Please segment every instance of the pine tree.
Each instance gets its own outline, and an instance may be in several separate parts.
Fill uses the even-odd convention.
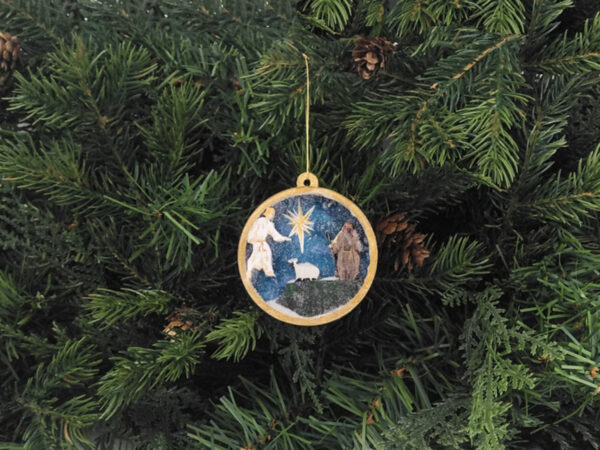
[[[599,448],[600,348],[600,231],[600,5],[586,0],[0,0],[0,32],[17,38],[20,48],[0,93],[0,448],[41,450],[81,448],[202,449]],[[237,277],[237,240],[248,215],[267,197],[291,186],[304,167],[305,53],[311,62],[311,166],[322,184],[356,201],[374,225],[400,213],[419,237],[419,254],[429,256],[411,268],[397,263],[399,248],[381,246],[381,263],[371,290],[359,307],[339,321],[310,329],[281,323],[257,310]],[[389,42],[380,56],[367,42]]]

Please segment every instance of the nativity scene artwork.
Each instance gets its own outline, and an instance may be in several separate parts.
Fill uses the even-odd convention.
[[[356,296],[363,284],[369,270],[370,258],[368,239],[360,222],[342,203],[323,195],[311,193],[290,196],[265,208],[260,215],[249,227],[245,248],[245,276],[263,301],[273,308],[288,316],[312,318],[324,316],[342,308]]]

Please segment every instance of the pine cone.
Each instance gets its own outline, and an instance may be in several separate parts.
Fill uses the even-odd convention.
[[[19,58],[20,46],[18,38],[6,32],[0,32],[0,88],[9,79],[12,73],[15,68]]]
[[[383,37],[360,37],[353,42],[355,46],[352,53],[352,57],[357,67],[358,72],[363,79],[369,79],[378,73],[380,68],[385,68],[386,62],[393,54],[395,49],[395,45]]]
[[[163,333],[175,338],[180,332],[189,330],[196,331],[200,330],[198,326],[193,326],[194,322],[187,317],[198,312],[194,309],[183,305],[181,309],[172,311],[165,319],[170,323],[163,329]]]
[[[387,243],[387,248],[393,248],[392,253],[395,254],[394,265],[394,271],[398,271],[401,265],[411,270],[416,266],[418,267],[422,266],[425,259],[429,257],[430,253],[422,244],[427,235],[421,233],[417,233],[415,225],[408,223],[405,219],[405,214],[397,214],[384,219],[377,227],[377,234],[379,245],[382,246]]]
[[[20,46],[18,38],[6,32],[0,32],[0,70],[4,72],[9,72],[14,70],[19,57]]]

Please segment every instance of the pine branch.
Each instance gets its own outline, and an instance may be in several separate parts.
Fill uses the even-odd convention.
[[[185,83],[180,87],[171,86],[163,92],[153,113],[153,127],[148,129],[141,129],[146,141],[146,147],[155,154],[159,163],[167,162],[165,170],[182,172],[192,164],[192,159],[197,153],[195,149],[199,143],[190,139],[206,119],[201,119],[201,112],[205,96],[207,91],[202,91],[190,83]]]
[[[469,141],[463,144],[471,147],[469,154],[483,176],[490,178],[492,182],[498,185],[510,185],[516,174],[518,148],[516,143],[509,130],[523,118],[522,106],[528,101],[528,97],[522,93],[524,81],[518,72],[514,54],[499,50],[496,54],[496,67],[489,82],[482,83],[481,89],[475,97],[475,102],[458,111],[460,118],[459,122],[468,129],[466,135],[470,137]]]
[[[239,405],[239,394],[230,388],[227,395],[221,397],[214,410],[212,421],[202,426],[190,425],[190,437],[196,441],[200,446],[211,447],[216,449],[241,448],[250,448],[260,445],[266,445],[288,449],[308,449],[313,448],[311,442],[296,432],[298,419],[290,414],[290,408],[286,403],[275,377],[271,374],[270,386],[266,389],[256,386],[244,379],[241,379],[243,391],[242,398],[246,397],[257,400],[261,407],[250,409]]]
[[[18,142],[5,141],[0,143],[0,173],[6,181],[13,183],[20,188],[33,190],[47,197],[58,205],[66,205],[71,206],[78,210],[87,211],[106,207],[100,196],[90,188],[90,183],[86,174],[80,145],[70,137],[52,143],[50,147],[35,145],[31,134],[24,134]]]
[[[97,292],[88,296],[89,303],[85,306],[91,317],[90,324],[93,324],[101,329],[105,329],[112,326],[119,324],[123,327],[123,322],[131,319],[139,315],[146,316],[150,314],[166,314],[169,309],[169,305],[171,298],[168,294],[162,291],[125,289],[121,291],[117,291],[106,289],[101,289]]]
[[[263,330],[256,322],[257,317],[255,312],[249,312],[235,311],[233,317],[225,319],[206,335],[206,343],[218,342],[220,347],[211,355],[213,358],[230,360],[231,359],[236,362],[244,358],[248,352],[255,349],[257,340],[261,337]]]
[[[0,0],[0,17],[7,21],[7,25],[22,29],[27,33],[26,39],[30,40],[43,41],[49,38],[55,42],[59,41],[59,38],[52,28],[57,27],[55,23],[49,24],[49,19],[53,16],[49,13],[54,10],[55,5],[46,2],[42,4],[36,2],[37,12],[30,11],[32,2],[13,0]]]
[[[544,57],[535,61],[525,64],[524,67],[550,74],[572,74],[596,71],[600,69],[600,14],[596,14],[593,19],[585,22],[584,28],[581,33],[576,33],[572,39],[569,39],[567,32],[549,44],[543,53]]]
[[[152,348],[130,347],[120,356],[113,357],[114,367],[103,376],[99,382],[98,392],[102,405],[100,419],[107,420],[120,411],[139,400],[150,391],[162,386],[167,383],[173,383],[183,376],[188,377],[192,374],[200,361],[199,356],[203,353],[204,344],[199,333],[184,333],[169,341],[165,340],[156,342]]]
[[[560,22],[557,20],[566,9],[573,7],[573,0],[540,0],[532,4],[527,27],[527,44],[534,48],[538,48],[539,45],[542,45],[555,29],[559,26]]]
[[[490,288],[479,295],[478,308],[465,325],[464,331],[461,337],[465,354],[468,376],[473,379],[473,388],[471,410],[469,420],[469,433],[472,441],[480,448],[504,448],[504,442],[508,437],[508,423],[505,416],[511,405],[503,400],[508,390],[521,390],[532,389],[535,385],[536,381],[533,375],[523,363],[512,361],[504,356],[513,352],[513,339],[523,339],[519,329],[511,328],[503,310],[497,307],[497,301],[503,293],[497,288]]]
[[[323,369],[322,365],[323,361],[319,358],[319,348],[323,333],[323,328],[313,328],[305,331],[282,323],[274,323],[270,320],[267,326],[262,326],[266,336],[270,339],[272,348],[276,349],[281,362],[281,367],[285,374],[289,383],[299,390],[299,396],[303,401],[307,395],[317,411],[322,411],[323,406],[319,387],[320,376]]]
[[[452,398],[428,408],[409,414],[397,423],[382,432],[380,440],[375,442],[383,448],[398,446],[408,449],[413,448],[428,449],[433,442],[442,448],[459,448],[467,444],[468,440],[464,433],[463,425],[465,419],[465,409],[469,406],[466,398]]]
[[[479,256],[483,250],[483,246],[479,243],[475,241],[469,243],[469,239],[456,236],[452,236],[435,252],[437,256],[429,270],[429,277],[434,280],[444,289],[455,287],[463,283],[467,283],[471,280],[474,280],[483,275],[489,273],[490,265],[487,258]]]
[[[29,423],[23,437],[28,446],[33,449],[52,448],[60,448],[65,443],[93,448],[93,444],[86,435],[85,431],[98,420],[98,403],[87,395],[76,395],[77,388],[89,383],[95,376],[98,371],[96,367],[100,362],[94,347],[84,342],[86,338],[64,341],[48,364],[39,364],[33,377],[28,380],[27,386],[20,402],[25,410]],[[71,394],[62,403],[57,395],[61,391]]]
[[[565,224],[572,223],[581,224],[583,219],[591,216],[592,212],[600,210],[600,146],[588,156],[585,162],[580,161],[577,172],[571,173],[565,178],[559,173],[545,183],[536,187],[531,198],[518,204],[518,208],[532,208],[532,216]]]
[[[520,282],[525,299],[532,295],[544,300],[539,306],[523,309],[523,314],[532,314],[537,333],[546,335],[552,338],[552,345],[539,347],[537,353],[547,366],[545,377],[554,379],[554,389],[564,389],[571,395],[577,396],[578,391],[585,399],[597,392],[599,380],[594,375],[594,369],[600,365],[595,348],[593,336],[597,333],[599,328],[597,323],[598,307],[597,294],[600,290],[600,286],[597,281],[595,268],[599,259],[597,252],[584,248],[576,237],[567,232],[560,232],[560,242],[543,259],[531,265],[516,268],[512,275],[513,280]]]
[[[86,43],[80,39],[70,46],[64,45],[56,52],[49,55],[49,70],[55,77],[49,77],[43,73],[30,74],[29,79],[18,73],[17,77],[19,84],[11,101],[11,109],[26,111],[26,120],[33,120],[34,124],[40,122],[49,127],[60,129],[67,127],[73,129],[90,127],[101,132],[117,124],[122,112],[122,102],[136,102],[153,80],[152,74],[156,67],[152,62],[148,50],[134,47],[130,42],[99,51],[91,41]]]
[[[306,17],[310,18],[312,23],[324,25],[323,29],[328,30],[343,31],[348,23],[351,14],[352,2],[351,0],[311,0],[304,5],[304,10],[309,9],[311,14]]]
[[[0,321],[4,323],[9,323],[13,325],[21,326],[27,323],[31,318],[31,309],[35,309],[37,305],[29,300],[25,294],[18,287],[10,275],[0,271]]]
[[[148,173],[138,175],[147,176],[146,186],[138,185],[139,191],[126,193],[124,198],[119,199],[109,195],[104,195],[105,200],[120,207],[123,214],[138,219],[144,219],[144,228],[140,228],[135,250],[128,260],[133,261],[149,250],[159,248],[169,262],[180,262],[185,269],[190,266],[193,253],[192,244],[208,243],[216,247],[220,230],[215,228],[215,219],[223,216],[233,209],[233,203],[223,204],[222,200],[225,196],[229,188],[224,180],[229,178],[229,174],[222,176],[213,171],[204,176],[197,177],[192,183],[187,175],[178,178],[176,174],[169,174],[176,177],[165,184],[158,173],[159,168],[154,165],[149,168]]]
[[[457,80],[461,78],[477,64],[481,60],[487,56],[490,53],[504,45],[506,43],[514,39],[521,37],[520,33],[506,36],[502,39],[493,45],[486,48],[480,53],[471,61],[459,72],[455,74],[451,77],[451,80]],[[433,89],[437,89],[439,85],[439,81],[430,86]]]
[[[384,27],[392,34],[401,38],[416,33],[423,36],[427,36],[427,32],[437,26],[444,26],[453,23],[460,23],[467,18],[474,8],[475,4],[469,0],[454,0],[450,1],[438,0],[429,1],[415,0],[397,1],[390,10],[384,17]]]
[[[512,33],[513,34],[519,34],[523,32],[525,19],[525,4],[519,0],[485,0],[476,4],[479,9],[478,15],[486,30],[493,33],[504,34]]]

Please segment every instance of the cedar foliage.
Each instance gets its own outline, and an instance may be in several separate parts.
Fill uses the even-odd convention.
[[[597,221],[600,209],[600,12],[594,0],[99,0],[0,0],[0,30],[18,37],[22,47],[19,64],[3,89],[0,105],[0,447],[37,450],[81,448],[218,449],[558,448],[575,449],[599,447],[600,237]],[[382,264],[368,297],[348,317],[324,326],[306,329],[277,322],[254,308],[237,277],[236,250],[239,233],[250,212],[265,198],[292,185],[303,168],[304,52],[311,58],[312,168],[323,184],[357,201],[373,223],[402,211],[425,235],[430,257],[412,271]],[[394,56],[368,81],[358,76],[351,57],[355,38],[378,35],[397,43]],[[189,325],[170,335],[162,331],[173,312]],[[381,261],[394,259],[382,249]]]

